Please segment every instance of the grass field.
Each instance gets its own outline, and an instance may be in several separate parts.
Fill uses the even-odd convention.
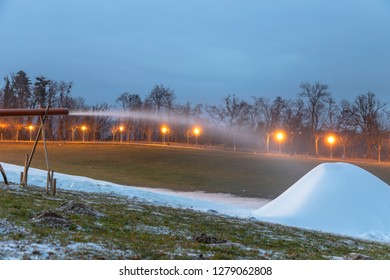
[[[95,179],[104,180],[121,184],[145,187],[166,188],[181,191],[197,191],[229,193],[239,196],[250,197],[275,198],[311,169],[325,160],[285,156],[267,156],[260,154],[181,148],[169,146],[94,144],[81,143],[77,144],[50,143],[48,147],[51,168],[57,172],[90,177]],[[30,153],[33,143],[14,143],[0,142],[0,161],[14,164],[23,165],[26,154]],[[390,180],[390,165],[363,163],[356,163],[360,166],[376,175],[389,184]],[[39,145],[32,163],[32,167],[45,169],[43,146]]]

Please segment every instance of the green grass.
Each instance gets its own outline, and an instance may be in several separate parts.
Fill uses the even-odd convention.
[[[23,258],[78,259],[271,259],[337,259],[344,258],[351,253],[356,253],[375,259],[390,259],[389,245],[371,242],[281,226],[193,211],[153,205],[134,199],[98,194],[62,191],[55,197],[46,195],[43,189],[32,187],[24,188],[0,186],[0,218],[25,229],[30,232],[6,235],[0,235],[0,242],[19,242],[21,250],[30,243],[56,244],[57,250],[46,257],[43,252],[27,253]],[[51,228],[41,224],[34,224],[31,219],[44,210],[55,209],[62,203],[70,200],[77,200],[105,214],[105,217],[95,217],[75,214],[67,215],[72,224],[63,228]],[[98,244],[101,248],[72,251],[64,248],[61,254],[61,249],[76,242],[87,244]],[[196,241],[194,237],[198,236],[202,233],[227,242],[221,243],[206,243]],[[5,257],[0,251],[0,259]]]
[[[67,144],[51,143],[49,147],[49,157],[51,168],[58,172],[90,177],[126,185],[149,187],[166,188],[182,191],[198,191],[228,193],[240,196],[270,198],[274,198],[284,191],[315,166],[325,161],[318,159],[283,156],[266,156],[261,154],[179,148],[168,146],[127,145],[97,144]],[[25,155],[31,151],[32,143],[12,143],[0,142],[0,161],[22,165],[24,164]],[[389,165],[358,162],[357,164],[378,176],[386,182],[390,183]],[[37,149],[32,166],[45,169],[44,154],[41,144]]]

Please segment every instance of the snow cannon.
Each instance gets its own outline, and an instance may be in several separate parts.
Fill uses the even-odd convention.
[[[21,177],[20,186],[27,186],[28,171],[36,148],[40,137],[42,138],[45,153],[45,157],[48,174],[47,178],[46,193],[52,193],[54,196],[56,193],[56,180],[54,177],[54,171],[50,169],[48,159],[48,155],[45,132],[45,123],[49,115],[69,115],[69,108],[50,108],[48,105],[46,108],[24,109],[0,109],[0,117],[17,117],[36,116],[40,116],[40,124],[33,147],[31,153],[26,155],[26,158],[23,172],[21,172]],[[4,171],[0,166],[0,172],[2,173],[5,183],[7,183],[7,179]]]
[[[69,109],[67,108],[51,108],[47,109],[43,108],[40,108],[36,109],[0,109],[0,117],[13,116],[36,116],[53,115],[69,115]]]

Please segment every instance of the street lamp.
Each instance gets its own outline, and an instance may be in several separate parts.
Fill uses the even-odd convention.
[[[119,127],[120,135],[120,141],[122,144],[123,135],[124,127],[122,126]]]
[[[7,124],[2,122],[0,122],[0,129],[1,131],[0,136],[0,140],[3,141],[3,131],[7,126]]]
[[[196,139],[196,148],[198,145],[198,141],[197,140],[200,133],[200,128],[196,127],[195,127],[193,131],[195,135]]]
[[[87,128],[84,124],[81,128],[82,132],[82,141],[85,142],[85,132]]]
[[[112,142],[115,142],[116,133],[117,129],[114,127],[111,132],[112,132]]]
[[[330,147],[330,157],[332,160],[333,156],[333,145],[336,140],[335,136],[331,135],[330,134],[327,138],[327,142],[329,143]]]
[[[34,126],[33,125],[29,125],[28,127],[29,131],[29,140],[32,141],[32,131],[34,128]]]
[[[284,137],[284,133],[282,132],[277,132],[276,137],[277,140],[279,144],[279,154],[281,154],[281,142],[283,141]]]
[[[161,131],[163,135],[163,143],[165,146],[165,140],[166,134],[168,131],[168,127],[164,126],[162,126]]]

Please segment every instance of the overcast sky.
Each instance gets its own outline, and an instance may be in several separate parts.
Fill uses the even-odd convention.
[[[113,104],[118,96],[125,91],[146,96],[156,84],[162,84],[174,90],[177,97],[176,103],[196,103],[217,104],[229,93],[251,102],[251,96],[295,98],[300,91],[299,84],[304,81],[313,82],[318,81],[328,84],[334,97],[352,99],[371,90],[383,101],[390,101],[390,1],[385,0],[226,0],[47,0],[0,0],[0,77],[23,69],[33,79],[40,74],[54,80],[72,81],[74,85],[72,96],[83,96],[89,105],[102,102]]]

